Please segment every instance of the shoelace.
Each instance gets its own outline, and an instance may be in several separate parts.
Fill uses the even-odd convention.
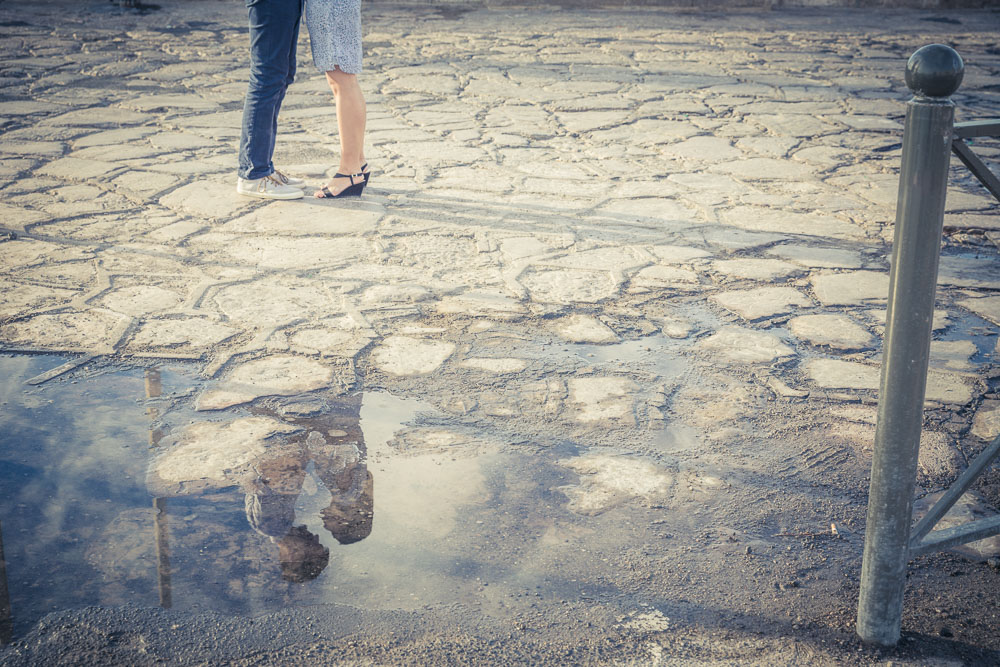
[[[271,174],[261,179],[257,187],[258,192],[262,193],[266,191],[268,187],[267,182],[269,181],[274,183],[278,185],[283,185],[280,181]]]

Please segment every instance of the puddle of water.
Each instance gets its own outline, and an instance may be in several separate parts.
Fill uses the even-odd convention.
[[[369,609],[406,609],[480,599],[491,581],[548,595],[565,595],[567,589],[598,594],[582,571],[575,576],[547,569],[531,558],[553,540],[553,527],[567,516],[565,496],[556,489],[578,478],[554,461],[578,453],[571,446],[553,447],[543,455],[515,453],[478,433],[446,428],[427,404],[376,392],[343,398],[318,392],[299,397],[257,400],[252,406],[219,413],[196,413],[189,407],[200,385],[183,365],[105,372],[85,368],[33,388],[23,382],[66,361],[52,356],[0,357],[0,406],[4,410],[0,443],[0,531],[15,637],[23,634],[43,615],[54,610],[85,606],[130,604],[253,615],[294,605],[340,602]],[[225,428],[240,420],[291,430],[258,446],[252,438],[227,442]],[[212,435],[192,442],[184,434],[208,428]]]
[[[614,364],[637,364],[664,378],[671,378],[677,376],[686,368],[686,362],[680,352],[683,347],[682,342],[660,335],[655,335],[636,340],[629,340],[609,345],[579,344],[572,348],[574,352],[588,363],[593,365]]]

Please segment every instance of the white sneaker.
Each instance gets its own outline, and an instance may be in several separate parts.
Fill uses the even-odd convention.
[[[305,180],[300,178],[291,177],[276,169],[272,174],[281,184],[300,188],[305,186]]]
[[[272,174],[258,179],[246,179],[238,178],[237,192],[242,195],[266,199],[287,200],[302,198],[305,194],[299,188],[284,184]]]

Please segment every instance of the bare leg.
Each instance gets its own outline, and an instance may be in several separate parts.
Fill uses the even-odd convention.
[[[326,72],[327,80],[334,95],[337,112],[338,128],[341,146],[341,158],[337,173],[346,174],[357,174],[361,172],[361,166],[365,163],[363,146],[366,120],[366,104],[356,76],[337,69]],[[326,185],[334,196],[352,184],[350,178],[334,178]],[[315,196],[321,196],[322,192],[317,192]]]

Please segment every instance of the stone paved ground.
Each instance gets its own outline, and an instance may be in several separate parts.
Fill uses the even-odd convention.
[[[244,15],[240,2],[163,2],[163,11],[121,15],[97,3],[0,6],[0,149],[3,179],[0,198],[0,351],[75,353],[69,366],[192,360],[209,385],[192,406],[218,420],[262,395],[383,390],[425,400],[446,415],[446,432],[487,434],[502,449],[575,442],[588,453],[559,463],[580,478],[563,492],[573,513],[620,532],[625,515],[649,525],[617,559],[632,588],[696,600],[731,628],[746,623],[776,637],[813,632],[817,661],[827,636],[849,637],[858,572],[905,98],[902,72],[906,57],[924,43],[947,41],[966,58],[966,80],[956,97],[959,121],[1000,115],[1000,14],[966,11],[947,18],[920,11],[810,11],[719,14],[648,10],[450,10],[365,6],[369,157],[375,176],[360,202],[259,202],[234,195],[234,159],[246,76]],[[920,491],[938,491],[998,429],[996,328],[1000,322],[1000,206],[957,165],[950,178]],[[996,602],[996,577],[984,565],[962,564],[969,583],[945,576],[963,557],[947,554],[916,564],[906,623],[921,636],[934,636],[946,622],[958,646],[999,649],[990,621],[972,611]],[[319,184],[336,163],[336,120],[324,79],[313,71],[303,35],[299,78],[285,99],[276,159],[281,169]],[[684,519],[672,544],[655,517],[665,510]],[[808,539],[837,522],[841,538],[819,549]],[[996,476],[981,483],[979,503],[1000,503]],[[404,447],[446,446],[451,440],[437,432]],[[998,168],[1000,147],[984,142],[976,150]],[[954,656],[955,646],[929,640],[924,649]],[[1000,549],[997,541],[981,545],[977,557]]]

